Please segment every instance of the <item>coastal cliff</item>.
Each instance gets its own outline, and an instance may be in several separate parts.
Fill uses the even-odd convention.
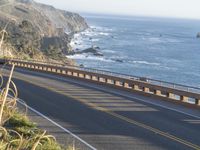
[[[10,50],[7,54],[12,55],[19,57],[28,57],[36,59],[43,59],[47,57],[54,59],[65,58],[64,56],[72,51],[70,45],[71,36],[75,33],[85,30],[88,26],[83,17],[78,14],[69,12],[68,11],[60,10],[48,5],[38,3],[31,0],[0,0],[0,31],[6,26],[6,31],[3,48],[5,49],[5,47]]]

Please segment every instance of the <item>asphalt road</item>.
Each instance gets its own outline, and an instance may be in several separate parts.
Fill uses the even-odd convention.
[[[19,91],[19,97],[25,101],[30,106],[58,123],[80,137],[93,146],[98,149],[115,150],[156,150],[160,149],[167,150],[179,150],[200,149],[200,110],[193,110],[174,104],[136,95],[132,93],[121,91],[100,85],[89,83],[75,79],[42,73],[19,69],[16,69],[14,73],[14,81],[16,84]],[[5,75],[8,71],[4,71]]]

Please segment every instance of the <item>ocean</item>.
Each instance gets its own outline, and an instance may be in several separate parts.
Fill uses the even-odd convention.
[[[92,46],[96,46],[100,48],[100,52],[105,56],[95,56],[91,54],[78,54],[66,57],[74,59],[78,64],[82,64],[86,67],[93,68],[126,74],[144,77],[166,81],[181,84],[200,87],[200,39],[196,38],[197,33],[200,32],[200,20],[188,20],[180,19],[137,17],[111,16],[85,15],[86,20],[89,24],[90,28],[83,32],[76,34],[71,43],[74,50],[83,50]]]

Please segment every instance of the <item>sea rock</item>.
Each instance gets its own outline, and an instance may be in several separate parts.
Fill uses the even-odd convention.
[[[93,47],[95,46],[88,48],[84,50],[76,52],[76,54],[82,54],[87,53],[91,53],[96,56],[103,56],[103,54],[97,50],[101,49],[98,47]]]
[[[117,59],[114,61],[118,62],[123,63],[123,60]]]
[[[100,50],[100,47],[96,46],[93,46],[94,49],[99,50]]]
[[[200,38],[200,32],[198,32],[196,37],[199,38]]]
[[[83,53],[94,53],[92,54],[97,53],[97,50],[95,48],[91,47],[92,48],[88,48],[80,52]]]
[[[98,52],[97,52],[92,55],[99,56],[104,56],[102,53]]]
[[[82,68],[85,66],[82,64],[81,63],[79,67],[83,67]]]

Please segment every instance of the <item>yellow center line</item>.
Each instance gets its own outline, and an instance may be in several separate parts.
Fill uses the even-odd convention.
[[[99,110],[112,116],[119,119],[134,125],[141,127],[145,129],[153,132],[167,138],[180,143],[194,149],[199,150],[200,150],[200,146],[196,145],[192,143],[177,137],[168,133],[164,132],[160,130],[144,124],[134,120],[118,114],[105,108],[99,106],[94,103],[87,103],[85,99],[68,94],[65,91],[56,89],[57,88],[50,87],[41,83],[33,82],[24,78],[21,80],[23,80],[32,84],[45,88],[54,92],[59,93],[63,95],[67,96],[71,98],[79,101],[97,110]]]

